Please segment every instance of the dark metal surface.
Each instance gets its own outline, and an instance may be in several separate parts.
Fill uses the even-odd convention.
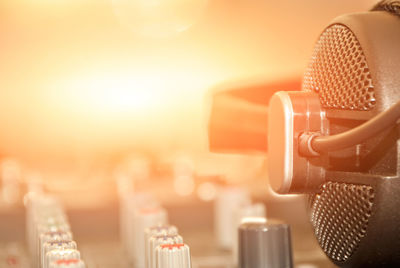
[[[267,223],[244,223],[239,228],[239,268],[252,268],[256,267],[261,268],[289,268],[293,267],[291,237],[290,226],[286,224],[269,222]]]
[[[325,153],[320,157],[326,171],[323,179],[326,183],[310,202],[311,221],[319,244],[330,259],[337,265],[343,267],[398,267],[400,263],[399,243],[400,215],[398,208],[400,206],[399,149],[398,141],[400,137],[398,127],[394,126],[362,144],[338,151]],[[334,25],[342,25],[352,33],[358,41],[370,73],[365,82],[366,92],[373,84],[374,94],[365,99],[363,89],[359,90],[358,83],[354,83],[352,88],[347,88],[347,95],[356,98],[355,103],[363,104],[368,99],[377,100],[369,109],[349,106],[340,101],[341,92],[332,92],[339,95],[335,105],[326,106],[326,115],[328,122],[328,133],[332,135],[350,130],[390,107],[400,99],[398,80],[399,61],[395,60],[400,46],[400,20],[386,12],[369,12],[338,17],[328,29]],[[334,58],[339,60],[346,56],[341,52],[347,49],[348,43],[338,39],[331,49],[322,50],[327,55],[319,55],[319,57],[330,59]],[[355,64],[341,69],[338,64],[334,69],[328,67],[325,72],[336,72],[336,76],[330,73],[329,77],[352,76],[362,70]],[[332,81],[338,87],[343,88],[343,84],[337,79]],[[321,103],[326,103],[326,96],[320,93]],[[309,89],[306,79],[304,89]],[[320,42],[326,40],[322,34]]]
[[[386,11],[398,16],[400,16],[400,1],[394,0],[383,0],[374,6],[372,10],[375,11]]]

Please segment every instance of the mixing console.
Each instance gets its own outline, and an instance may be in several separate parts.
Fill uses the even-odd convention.
[[[202,185],[206,184],[209,193],[215,193],[214,198],[201,198],[190,195],[178,195],[166,181],[151,182],[149,187],[142,183],[130,183],[129,179],[123,177],[114,181],[115,200],[101,203],[95,206],[85,203],[89,198],[80,199],[71,192],[64,194],[52,193],[36,181],[27,183],[22,205],[6,206],[1,207],[1,218],[0,267],[40,268],[69,267],[109,268],[113,267],[130,268],[205,268],[267,267],[266,264],[276,263],[268,267],[333,267],[316,244],[307,221],[305,199],[292,196],[292,200],[266,199],[255,190],[239,184],[228,186],[220,183],[215,179],[206,179]],[[175,174],[195,176],[185,168],[174,169]],[[134,172],[135,176],[149,176],[146,172]],[[95,194],[87,191],[88,196]],[[70,201],[75,199],[79,201],[74,203]]]

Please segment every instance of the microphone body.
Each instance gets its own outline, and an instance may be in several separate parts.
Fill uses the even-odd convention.
[[[319,244],[328,257],[337,265],[343,267],[398,267],[400,263],[400,181],[400,158],[399,127],[395,125],[366,142],[346,149],[324,153],[319,156],[316,165],[324,170],[317,178],[318,182],[323,182],[315,192],[310,194],[310,220]],[[319,98],[324,115],[325,125],[321,131],[323,135],[333,135],[347,131],[363,123],[389,108],[400,100],[400,18],[383,11],[369,12],[342,16],[334,20],[321,35],[316,45],[310,64],[305,73],[303,84],[303,91],[312,92]],[[309,157],[308,165],[314,165],[313,157]]]
[[[268,133],[267,146],[251,145],[264,153],[268,148],[269,160],[269,180],[273,190],[281,194],[299,193],[309,195],[309,205],[310,221],[319,245],[332,262],[341,267],[400,267],[400,127],[395,124],[367,140],[356,145],[336,150],[315,153],[303,137],[315,135],[328,136],[346,132],[361,125],[385,111],[400,101],[400,1],[386,0],[369,12],[344,15],[337,18],[323,31],[315,45],[312,57],[304,75],[301,91],[292,92],[288,91],[275,93],[271,98],[267,112],[268,120],[250,121],[264,126]],[[305,154],[300,150],[300,146],[309,146],[311,153]],[[265,133],[256,128],[251,129],[257,129],[259,138]],[[239,151],[244,152],[244,148],[240,146]],[[245,131],[240,134],[246,136]],[[215,113],[217,107],[213,107]]]

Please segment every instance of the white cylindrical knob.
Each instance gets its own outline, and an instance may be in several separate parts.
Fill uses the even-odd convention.
[[[80,259],[80,253],[78,250],[74,249],[54,249],[46,253],[46,259],[45,263],[44,268],[49,268],[50,264],[51,264],[59,260],[65,260],[76,259]]]
[[[72,240],[72,233],[70,232],[70,228],[69,224],[63,223],[47,223],[43,224],[37,224],[34,233],[34,242],[33,244],[34,260],[37,266],[40,264],[40,259],[41,245],[45,242],[53,240]]]
[[[215,223],[215,228],[218,245],[222,248],[227,249],[231,249],[233,241],[232,232],[233,234],[233,224],[232,226],[233,213],[235,209],[241,206],[248,205],[251,203],[250,197],[247,191],[241,188],[233,187],[225,187],[227,188],[220,189],[217,197],[215,203],[214,217]]]
[[[191,268],[191,260],[190,251],[189,247],[185,244],[166,244],[160,245],[156,248],[156,268]]]
[[[57,236],[57,233],[62,233],[66,232],[70,234],[70,236],[65,236],[58,238],[61,240],[70,240],[72,239],[72,235],[70,232],[70,228],[69,224],[63,223],[54,223],[44,222],[46,223],[42,223],[34,225],[33,231],[32,244],[32,259],[37,267],[40,263],[40,258],[41,243],[40,238],[42,234],[49,233],[53,233]]]
[[[158,207],[152,207],[148,208],[144,208],[138,209],[134,211],[133,220],[133,226],[130,227],[133,228],[133,236],[129,239],[133,239],[134,245],[132,254],[132,258],[136,268],[144,268],[146,260],[145,255],[145,229],[154,226],[165,224],[167,223],[167,213],[165,209]]]
[[[154,236],[160,236],[177,235],[178,231],[176,227],[171,225],[157,225],[159,226],[155,226],[148,228],[145,229],[145,248],[146,264],[146,268],[151,267],[150,262],[152,261],[150,260],[152,253],[153,249],[150,248],[150,239]]]
[[[52,250],[57,249],[77,249],[77,245],[75,241],[69,240],[53,240],[44,242],[42,239],[41,243],[41,247],[40,260],[41,267],[44,267],[45,263],[45,258],[47,253]]]
[[[147,249],[148,255],[146,255],[148,261],[147,264],[146,268],[156,268],[156,248],[160,245],[167,245],[182,244],[183,240],[181,236],[177,235],[163,235],[159,236],[152,236],[149,240],[149,244]]]
[[[40,224],[46,224],[55,223],[66,222],[66,217],[64,212],[58,200],[53,197],[45,195],[35,194],[32,193],[25,196],[24,201],[26,208],[26,233],[28,248],[30,254],[32,259],[34,258],[37,240],[37,226]]]

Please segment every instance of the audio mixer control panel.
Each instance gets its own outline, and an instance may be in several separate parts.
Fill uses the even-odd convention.
[[[11,268],[50,268],[55,267],[72,268],[76,267],[97,268],[219,268],[296,267],[300,268],[333,267],[316,243],[306,216],[306,200],[295,196],[293,200],[276,201],[259,198],[252,189],[240,184],[233,185],[218,183],[215,179],[209,179],[196,186],[198,196],[190,195],[178,195],[179,191],[173,190],[166,181],[150,182],[151,187],[144,187],[137,183],[134,187],[131,180],[123,176],[111,182],[106,188],[115,192],[115,200],[101,202],[97,198],[95,205],[83,203],[94,196],[94,192],[85,192],[82,199],[76,190],[65,193],[52,191],[36,180],[30,181],[25,187],[20,187],[20,199],[12,206],[1,205],[0,238],[0,267]],[[148,172],[135,172],[137,177]],[[186,168],[179,171],[186,172]]]
[[[71,212],[72,224],[60,200],[50,194],[30,194],[25,196],[25,216],[18,220],[25,219],[25,241],[1,242],[0,267],[33,267],[37,268],[64,267],[93,267],[187,268],[281,267],[333,267],[316,246],[306,249],[300,249],[306,244],[313,244],[309,236],[281,221],[267,218],[267,206],[261,202],[253,202],[244,189],[233,187],[222,188],[213,204],[203,207],[184,209],[176,213],[176,208],[164,208],[151,194],[143,192],[131,193],[120,197],[118,208],[113,207],[108,211],[100,212],[103,216],[96,216],[99,212]],[[193,213],[198,214],[191,217],[196,219],[203,218],[204,222],[190,229],[192,222],[186,219]]]

